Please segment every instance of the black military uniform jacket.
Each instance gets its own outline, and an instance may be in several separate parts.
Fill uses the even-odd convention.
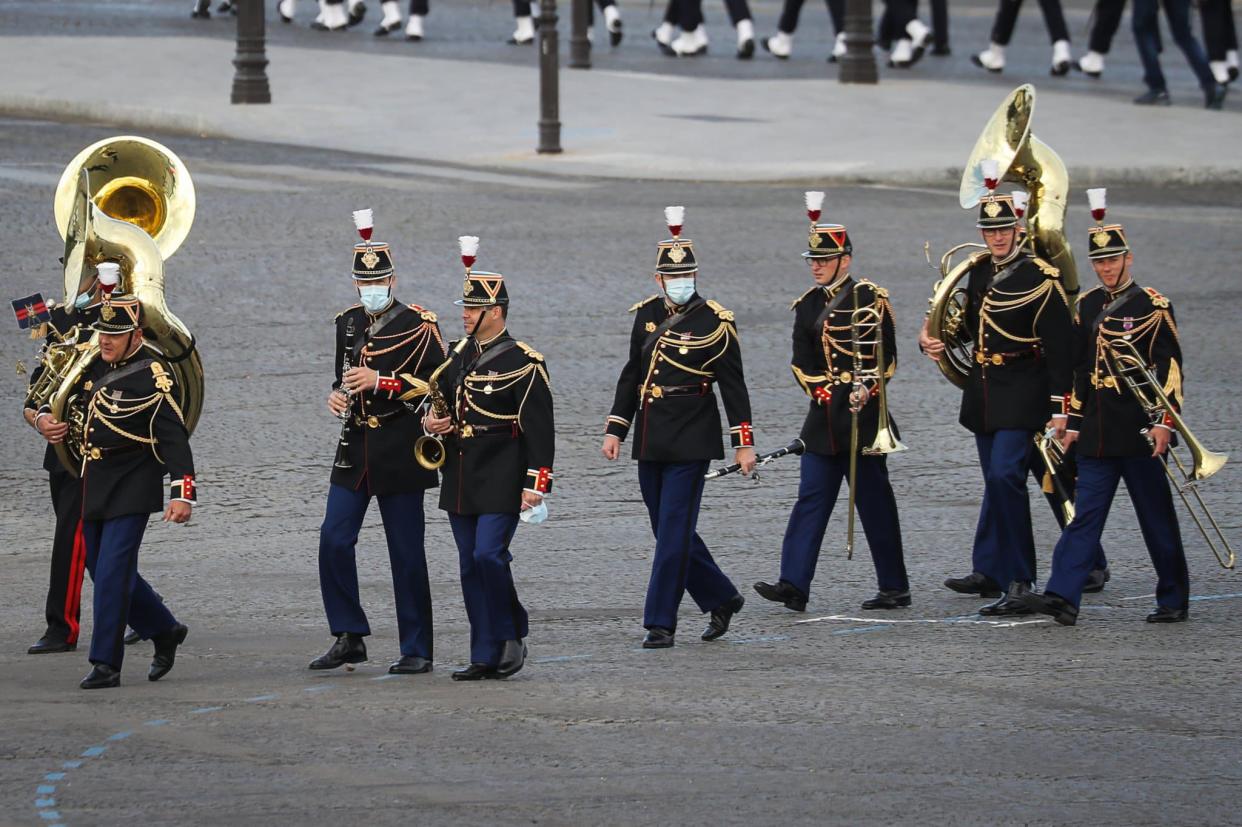
[[[1041,431],[1051,415],[1067,413],[1073,373],[1073,323],[1058,269],[1024,251],[1009,263],[998,268],[990,256],[983,255],[970,271],[967,287],[968,299],[964,323],[974,343],[973,362],[963,395],[959,422],[976,434],[989,434],[1004,429]]]
[[[82,391],[87,394],[84,441],[82,445],[83,519],[102,520],[128,515],[158,512],[164,509],[163,479],[167,475],[171,480],[169,497],[193,502],[197,499],[194,466],[183,415],[176,401],[173,376],[161,361],[151,358],[147,349],[140,349],[134,356],[113,366],[99,359],[90,366]]]
[[[473,341],[440,377],[440,389],[451,405],[456,431],[444,438],[446,452],[439,508],[461,515],[520,512],[523,490],[546,495],[552,490],[555,432],[550,382],[543,356],[527,345],[512,338],[506,330],[481,347]]]
[[[96,304],[71,314],[67,312],[64,305],[54,305],[49,302],[50,319],[47,323],[45,341],[48,346],[61,343],[75,326],[89,327],[98,315],[100,305]],[[51,443],[46,446],[42,469],[50,473],[70,473],[60,462]],[[30,381],[32,385],[38,380],[45,366],[41,363],[32,370]],[[84,341],[90,339],[91,331],[86,329],[80,340]],[[35,405],[27,398],[25,407],[33,409]]]
[[[733,448],[754,446],[750,404],[744,378],[741,351],[733,313],[712,300],[705,301],[695,294],[683,308],[684,316],[657,337],[658,328],[676,312],[657,294],[629,308],[635,313],[628,358],[619,378],[605,433],[624,440],[632,425],[635,432],[632,455],[638,461],[689,462],[723,458],[721,426],[714,385],[720,384]]]
[[[874,307],[881,315],[881,335],[886,381],[894,375],[897,357],[894,319],[887,292],[870,281],[846,278],[840,284],[812,287],[790,306],[794,311],[792,371],[800,386],[812,399],[800,436],[809,452],[825,455],[845,453],[849,451],[852,416],[849,401],[853,385],[855,368],[852,339],[852,314],[856,308]],[[878,427],[879,401],[865,404],[859,415],[859,450],[873,443]],[[860,348],[864,369],[874,372],[876,347],[864,345]],[[873,382],[863,382],[873,399],[879,391]],[[820,320],[831,301],[836,305],[827,319]],[[873,334],[864,332],[864,338],[873,338]]]
[[[1110,342],[1131,342],[1149,369],[1153,368],[1165,394],[1179,411],[1182,401],[1182,356],[1172,305],[1154,289],[1134,286],[1112,295],[1101,286],[1082,295],[1078,307],[1079,335],[1068,429],[1079,432],[1078,451],[1080,456],[1106,457],[1151,455],[1151,448],[1143,434],[1152,424],[1107,355]],[[1166,413],[1163,424],[1172,427]]]
[[[374,316],[357,304],[336,317],[335,388],[340,388],[348,340],[350,366],[367,366],[380,373],[376,388],[353,395],[348,435],[350,469],[333,468],[331,482],[354,490],[365,484],[370,494],[381,495],[418,492],[437,486],[437,472],[423,468],[415,462],[414,445],[422,431],[418,410],[427,392],[427,378],[446,356],[435,314],[417,305],[404,305],[394,300],[388,309]]]

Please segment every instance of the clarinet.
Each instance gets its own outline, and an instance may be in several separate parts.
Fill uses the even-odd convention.
[[[350,360],[355,333],[354,319],[350,317],[347,321],[345,333],[345,342],[342,363],[342,386],[340,390],[345,393],[350,400],[350,405],[338,417],[343,421],[334,462],[334,468],[342,470],[351,470],[353,465],[349,457],[349,447],[348,434],[352,416],[352,397],[344,387],[344,376],[352,366]]]
[[[760,455],[756,459],[756,469],[786,455],[801,456],[805,451],[805,445],[799,437],[785,447]],[[741,465],[736,463],[720,467],[705,474],[705,480],[711,480],[737,472],[741,469]],[[757,469],[752,478],[758,479]]]

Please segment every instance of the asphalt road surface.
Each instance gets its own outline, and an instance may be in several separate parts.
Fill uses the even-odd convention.
[[[965,573],[981,489],[971,438],[956,423],[957,394],[913,346],[933,277],[922,255],[976,235],[950,189],[846,188],[829,191],[825,217],[849,224],[857,249],[855,272],[889,287],[898,317],[901,364],[889,396],[909,451],[890,460],[915,598],[911,609],[880,615],[859,611],[875,584],[864,543],[852,563],[844,560],[844,507],[834,513],[806,615],[761,602],[749,585],[776,576],[781,538],[798,480],[795,461],[771,465],[758,485],[735,477],[710,483],[699,531],[749,601],[721,642],[697,641],[701,620],[687,603],[673,651],[641,651],[641,608],[653,545],[631,462],[605,463],[597,449],[629,328],[628,305],[654,292],[649,275],[666,203],[687,205],[686,233],[698,244],[702,291],[736,311],[761,449],[784,445],[800,425],[805,403],[788,372],[789,302],[808,286],[802,192],[789,188],[553,179],[416,165],[314,150],[164,137],[188,164],[198,187],[198,215],[189,239],[168,265],[168,304],[198,336],[207,373],[207,406],[194,442],[202,496],[190,526],[151,525],[140,568],[191,630],[171,675],[154,685],[144,679],[150,644],[129,649],[121,689],[83,693],[92,587],[85,585],[83,646],[76,653],[35,658],[23,652],[40,634],[52,524],[39,441],[17,415],[24,381],[10,366],[35,350],[13,327],[0,339],[1,387],[12,414],[0,421],[0,583],[0,824],[540,823],[545,824],[905,823],[934,824],[1237,824],[1242,580],[1220,569],[1183,519],[1194,592],[1189,624],[1147,626],[1154,580],[1130,505],[1122,497],[1105,534],[1114,577],[1104,593],[1088,598],[1076,629],[1041,622],[989,623],[972,614],[981,602],[946,592],[940,580]],[[435,604],[437,668],[432,676],[386,678],[386,664],[397,655],[393,603],[378,513],[373,513],[359,543],[361,588],[375,634],[367,641],[373,660],[353,673],[309,673],[305,665],[329,644],[317,584],[316,547],[338,426],[323,406],[332,370],[332,315],[350,302],[351,209],[374,208],[378,238],[393,244],[401,297],[439,310],[446,333],[460,329],[451,304],[461,288],[456,236],[481,235],[480,265],[506,273],[513,302],[510,330],[546,355],[557,401],[557,484],[547,525],[521,527],[513,545],[518,588],[532,615],[529,666],[511,681],[455,685],[448,673],[466,660],[468,634],[447,520],[429,508],[428,553]],[[1231,188],[1112,189],[1110,215],[1128,225],[1139,277],[1174,299],[1187,363],[1187,419],[1213,449],[1238,451],[1242,365],[1236,340],[1242,198]],[[65,162],[106,128],[0,120],[0,276],[5,296],[60,289],[51,193]],[[1242,544],[1242,497],[1236,460],[1203,488],[1225,530]],[[1032,492],[1042,579],[1057,534],[1050,512]],[[1078,250],[1090,220],[1076,191],[1068,220]]]

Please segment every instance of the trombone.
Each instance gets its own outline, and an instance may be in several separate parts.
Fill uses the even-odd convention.
[[[877,390],[878,414],[877,430],[872,443],[860,450],[865,456],[884,455],[906,450],[892,429],[888,411],[886,392],[885,359],[883,343],[882,314],[874,305],[856,308],[851,315],[851,345],[853,362],[852,395],[864,392],[864,382],[873,382]],[[852,559],[855,535],[855,516],[857,461],[859,452],[859,410],[855,409],[851,411],[851,427],[847,532],[846,549],[848,559]]]
[[[1228,460],[1228,454],[1209,451],[1192,433],[1174,406],[1152,370],[1131,341],[1115,339],[1107,343],[1107,355],[1113,369],[1140,405],[1152,427],[1162,422],[1166,414],[1172,421],[1174,429],[1181,435],[1191,456],[1189,468],[1170,444],[1168,452],[1180,475],[1180,480],[1166,462],[1164,466],[1170,480],[1203,538],[1223,568],[1234,569],[1236,556],[1217,522],[1197,490],[1197,484],[1218,472]],[[1204,519],[1209,523],[1215,535],[1215,541],[1204,526]],[[1202,511],[1202,520],[1196,508]],[[1149,429],[1148,441],[1152,442]]]

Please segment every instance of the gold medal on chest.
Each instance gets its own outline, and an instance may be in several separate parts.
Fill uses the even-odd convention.
[[[493,386],[489,383],[483,387],[483,392],[490,395],[494,391]]]
[[[688,354],[689,350],[687,347],[683,346],[681,347],[680,347],[678,351],[680,355],[684,355]]]
[[[657,325],[653,322],[650,321],[645,324],[645,331],[649,333],[656,331]]]

